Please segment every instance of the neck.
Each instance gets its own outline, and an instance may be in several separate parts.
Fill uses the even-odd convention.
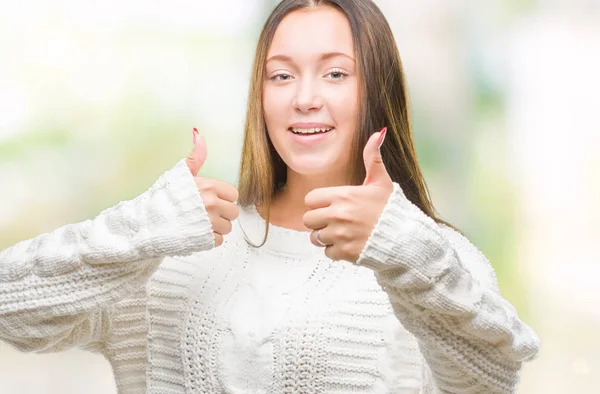
[[[294,172],[288,168],[286,185],[283,190],[276,194],[271,207],[270,218],[270,222],[278,226],[301,231],[312,231],[303,225],[303,217],[308,209],[305,204],[305,196],[311,191],[315,189],[347,185],[348,183],[343,175],[330,173],[315,175],[305,175]]]

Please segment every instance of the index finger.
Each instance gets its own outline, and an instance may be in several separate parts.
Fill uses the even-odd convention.
[[[228,201],[233,203],[238,200],[239,194],[238,189],[233,186],[223,181],[217,180],[216,185],[216,189],[217,195],[220,199]]]
[[[330,187],[314,189],[305,196],[305,204],[309,209],[313,209],[322,208],[330,206],[333,201],[335,196],[340,193],[344,189],[348,186],[336,186],[334,187]]]

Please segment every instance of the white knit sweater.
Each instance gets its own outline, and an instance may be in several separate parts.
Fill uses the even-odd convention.
[[[119,393],[298,393],[511,393],[516,390],[522,361],[535,357],[539,346],[538,336],[518,318],[517,312],[499,293],[494,273],[485,257],[460,234],[433,221],[406,199],[397,184],[357,264],[330,261],[309,239],[309,233],[271,226],[267,243],[259,249],[248,245],[241,228],[255,245],[261,242],[265,223],[253,207],[243,208],[223,246],[215,249],[210,222],[185,161],[180,161],[146,192],[100,213],[94,220],[67,225],[0,252],[0,339],[25,352],[53,352],[78,346],[102,353],[113,367]]]

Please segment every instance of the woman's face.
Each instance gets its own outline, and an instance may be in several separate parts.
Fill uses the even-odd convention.
[[[276,31],[267,56],[263,100],[264,112],[267,129],[274,147],[291,170],[303,175],[335,175],[346,176],[358,108],[358,87],[352,35],[349,23],[344,14],[332,7],[320,7],[309,10],[298,10],[290,13],[282,20]]]

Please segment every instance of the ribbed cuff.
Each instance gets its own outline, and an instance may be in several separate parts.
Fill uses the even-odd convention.
[[[153,194],[150,198],[155,200],[152,205],[153,209],[148,210],[148,219],[151,223],[155,216],[159,223],[162,222],[166,227],[159,232],[163,234],[167,231],[172,231],[171,237],[165,237],[163,246],[171,250],[166,250],[166,255],[185,255],[193,252],[212,249],[215,244],[211,222],[193,177],[184,159],[182,159],[172,168],[164,173],[151,188]],[[169,217],[165,218],[165,213],[161,208],[165,206],[171,206],[173,211],[168,213]],[[162,240],[158,237],[157,241]]]
[[[359,257],[356,264],[365,266],[379,272],[390,268],[403,267],[418,271],[418,276],[429,282],[435,282],[449,267],[446,259],[439,258],[448,251],[450,247],[439,231],[439,227],[433,220],[407,199],[398,183],[394,182],[394,188],[378,221]]]

